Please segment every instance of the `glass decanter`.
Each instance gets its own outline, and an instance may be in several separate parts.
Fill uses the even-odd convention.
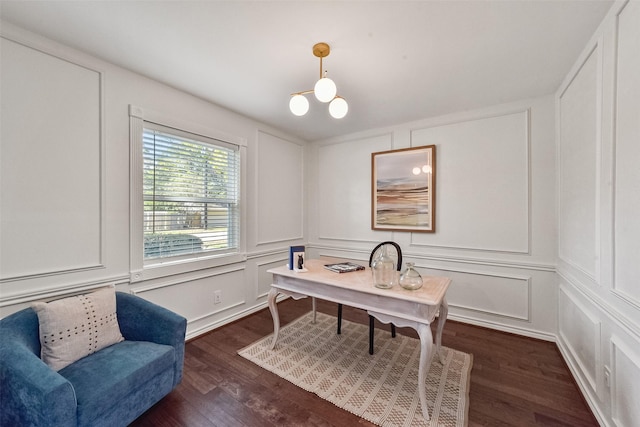
[[[373,282],[376,288],[389,289],[394,285],[396,269],[394,260],[387,254],[387,244],[381,247],[378,255],[372,263]]]
[[[415,264],[412,262],[406,262],[407,269],[401,274],[399,282],[400,286],[408,290],[415,290],[420,289],[423,285],[422,277],[418,271],[414,267]]]

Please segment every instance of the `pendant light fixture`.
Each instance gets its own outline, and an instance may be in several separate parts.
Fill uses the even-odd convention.
[[[348,105],[345,99],[337,95],[337,88],[334,82],[330,78],[326,77],[327,72],[323,70],[323,58],[329,55],[330,51],[330,46],[325,43],[318,43],[313,46],[313,54],[320,59],[320,78],[315,84],[314,89],[300,92],[292,93],[289,106],[292,113],[297,116],[303,116],[309,111],[309,102],[305,95],[313,93],[318,101],[325,103],[330,102],[329,107],[329,112],[331,116],[337,119],[343,118],[348,113]]]

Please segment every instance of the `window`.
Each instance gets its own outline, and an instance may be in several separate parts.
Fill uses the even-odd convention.
[[[204,255],[227,254],[239,252],[239,201],[240,153],[237,145],[145,122],[142,129],[143,179],[143,255],[145,261],[159,260],[169,257],[173,259],[198,257]]]

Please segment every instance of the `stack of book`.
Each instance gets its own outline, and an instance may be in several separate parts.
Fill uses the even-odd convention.
[[[324,268],[337,273],[343,273],[363,270],[366,268],[363,266],[355,263],[349,262],[342,262],[329,264],[324,265]]]

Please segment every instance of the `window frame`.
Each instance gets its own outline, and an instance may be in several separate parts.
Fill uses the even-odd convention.
[[[246,246],[245,242],[246,230],[245,204],[246,160],[246,139],[193,123],[187,122],[152,111],[129,105],[130,129],[130,270],[130,281],[133,283],[145,280],[241,262],[246,261]],[[239,213],[238,224],[239,229],[237,247],[233,252],[219,253],[206,252],[160,258],[144,259],[144,237],[144,205],[143,182],[144,161],[143,156],[143,131],[145,127],[152,128],[153,126],[165,128],[168,133],[175,130],[175,134],[193,137],[199,136],[206,139],[219,141],[223,144],[237,146],[240,159],[238,182],[238,209]]]

